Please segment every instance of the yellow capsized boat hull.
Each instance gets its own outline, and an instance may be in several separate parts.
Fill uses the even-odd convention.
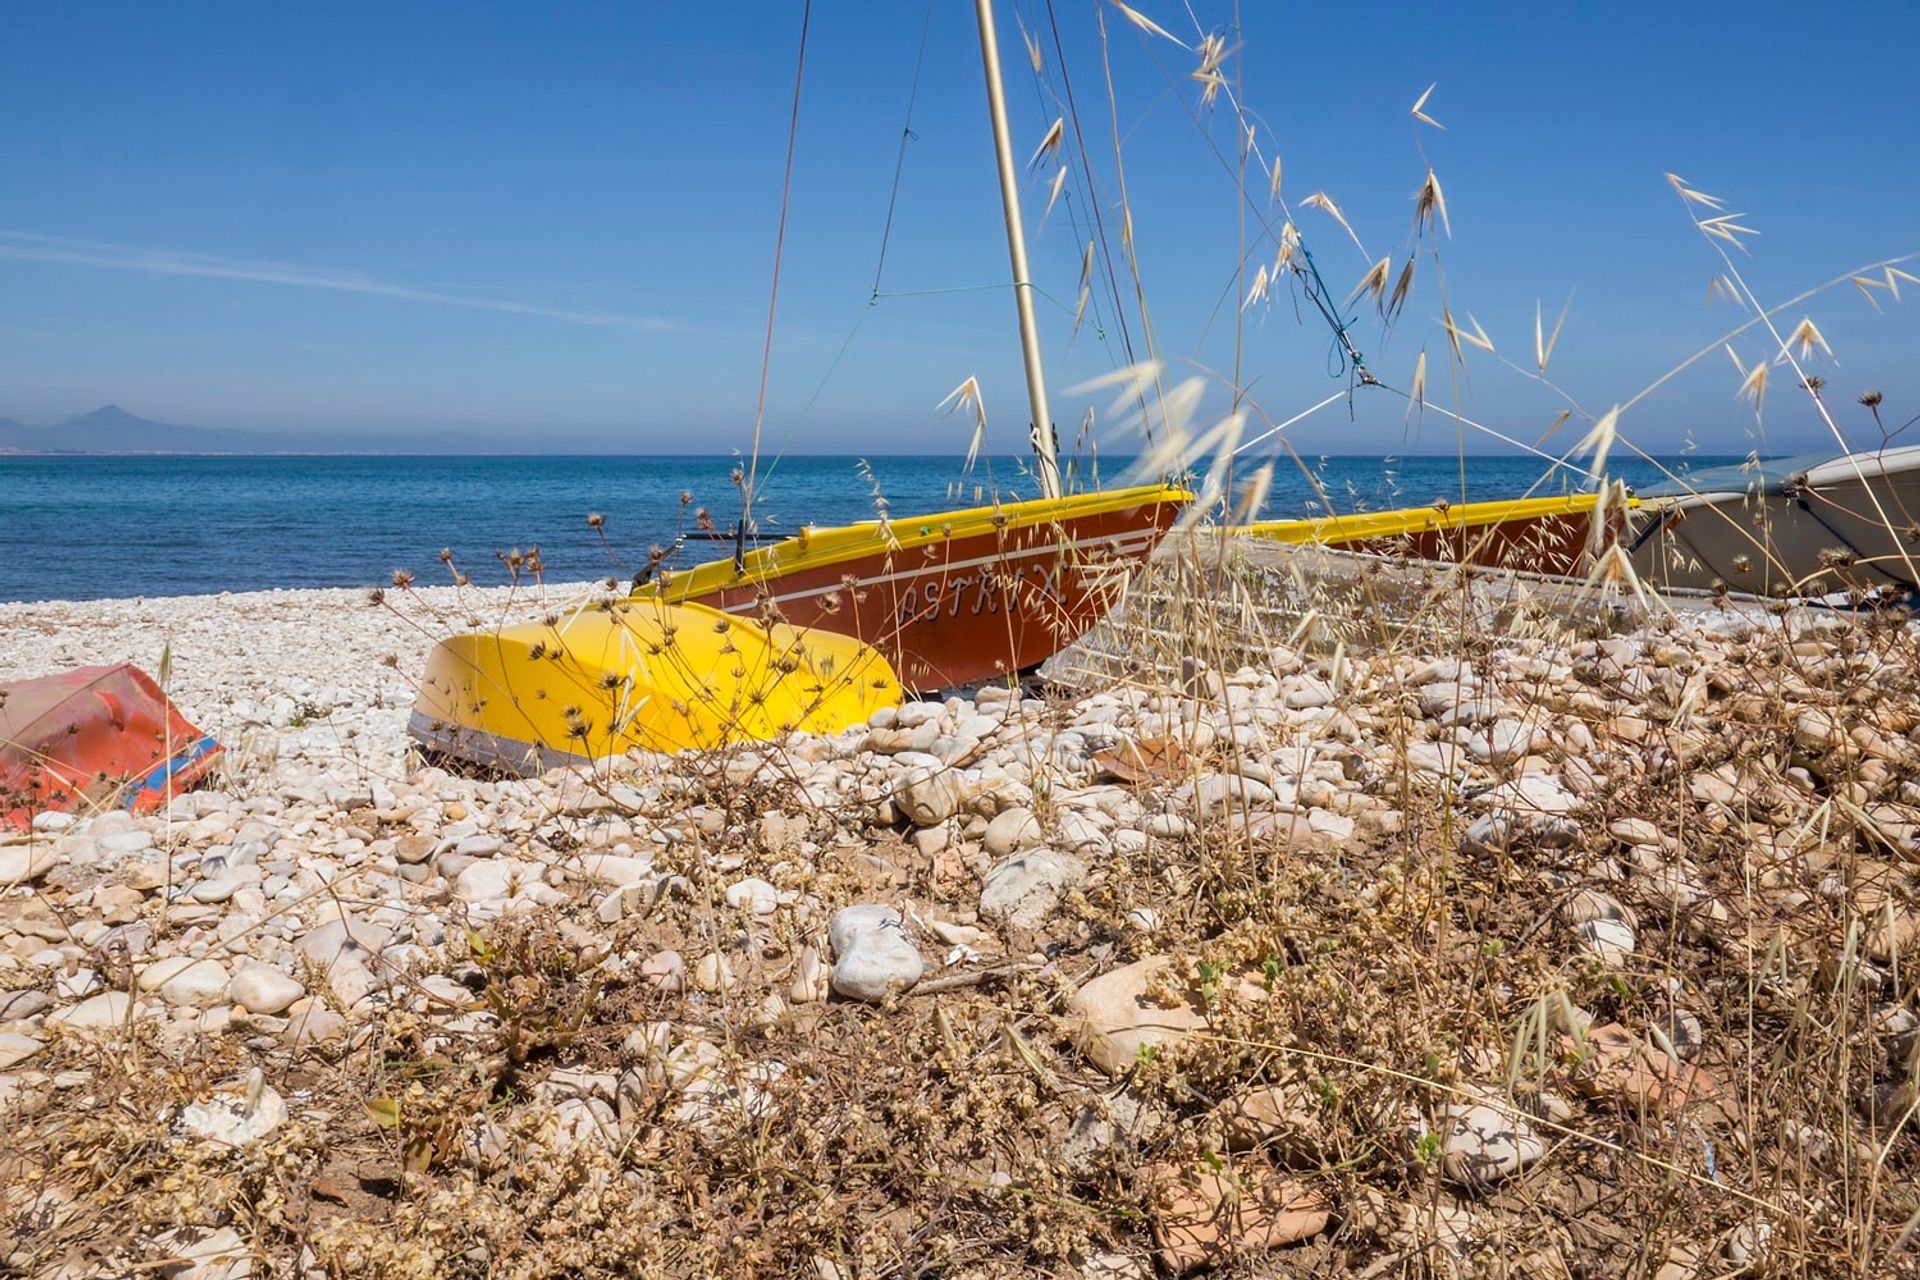
[[[903,693],[893,670],[877,649],[833,632],[778,625],[767,627],[699,605],[621,599],[596,601],[542,621],[454,635],[431,652],[408,729],[428,749],[480,764],[526,774],[640,750],[670,752],[776,738],[792,732],[834,733],[867,719],[877,708],[897,706]]]

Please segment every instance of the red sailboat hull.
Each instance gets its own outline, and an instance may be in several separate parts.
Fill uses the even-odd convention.
[[[707,564],[641,589],[673,602],[692,601],[741,615],[772,609],[789,624],[850,634],[880,649],[909,689],[925,692],[1005,677],[1032,668],[1077,639],[1109,610],[1134,569],[1149,555],[1189,494],[1159,487],[978,510],[813,532],[749,555],[739,571],[731,561]]]

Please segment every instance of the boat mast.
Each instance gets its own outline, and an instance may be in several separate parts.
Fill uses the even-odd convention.
[[[1010,143],[991,0],[976,0],[977,17],[996,153],[1032,419],[1030,438],[1036,458],[1042,496],[1052,500],[1062,496],[1055,438],[1049,409],[1039,345],[1017,188],[1017,174]]]

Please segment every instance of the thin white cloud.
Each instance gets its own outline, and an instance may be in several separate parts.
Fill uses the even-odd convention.
[[[678,323],[661,318],[579,310],[421,289],[377,280],[359,272],[297,264],[246,260],[184,251],[127,246],[0,228],[0,258],[158,274],[227,279],[356,293],[564,321],[571,323],[627,327],[654,333],[678,330]]]

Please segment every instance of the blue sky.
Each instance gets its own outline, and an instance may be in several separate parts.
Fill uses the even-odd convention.
[[[43,423],[111,401],[149,418],[211,426],[394,433],[452,428],[556,448],[718,452],[750,442],[800,14],[798,3],[683,5],[14,5],[0,60],[0,415]],[[1532,368],[1534,307],[1573,301],[1549,373],[1588,410],[1623,401],[1742,319],[1705,291],[1720,264],[1661,175],[1676,170],[1760,230],[1739,266],[1769,304],[1874,260],[1920,251],[1920,84],[1903,58],[1920,32],[1912,4],[1352,6],[1243,4],[1245,30],[1233,33],[1233,5],[1194,2],[1203,30],[1226,32],[1262,149],[1283,159],[1283,192],[1334,290],[1343,296],[1377,256],[1402,254],[1427,161],[1443,184],[1454,234],[1439,243],[1453,313],[1477,318],[1503,355]],[[821,0],[813,15],[767,419],[768,444],[808,452],[949,452],[965,448],[967,426],[934,408],[966,376],[982,381],[994,448],[1018,449],[1026,419],[1011,295],[1001,286],[1008,270],[970,4],[936,0],[882,290],[915,293],[868,302],[925,7]],[[1232,114],[1200,106],[1192,52],[1138,31],[1111,5],[1104,10],[1134,226],[1154,328],[1175,376],[1233,365],[1238,234]],[[1827,438],[1782,370],[1758,426],[1731,362],[1719,353],[1629,410],[1622,432],[1650,452],[1820,449]],[[1049,170],[1024,188],[1042,318],[1056,420],[1068,435],[1098,396],[1069,390],[1124,359],[1104,287],[1096,291],[1099,325],[1071,328],[1088,208],[1073,148],[1074,194],[1039,228]],[[1869,427],[1853,397],[1876,386],[1896,422],[1920,413],[1920,284],[1876,310],[1846,284],[1782,315],[1783,330],[1810,314],[1836,354],[1818,367],[1843,425]],[[1245,313],[1244,374],[1263,410],[1282,418],[1331,394],[1327,329],[1284,294]],[[1053,0],[1115,258],[1120,254],[1112,140],[1095,0]],[[1456,429],[1433,411],[1409,428],[1401,400],[1366,393],[1293,429],[1306,452],[1452,451]],[[1024,156],[1054,120],[1061,83],[1043,1],[999,6],[1015,143]],[[1357,333],[1376,373],[1404,387],[1424,346],[1432,398],[1451,405],[1433,262],[1423,257],[1416,292],[1391,336],[1364,319]],[[1546,430],[1561,401],[1473,349],[1459,409],[1527,440]],[[1136,6],[1191,46],[1201,34],[1181,4],[1143,0]],[[1038,87],[1020,48],[1021,22],[1046,39],[1047,84]],[[1369,253],[1302,198],[1322,189],[1343,209]],[[1427,84],[1439,132],[1408,116]],[[1250,237],[1272,209],[1257,179]],[[1768,352],[1752,335],[1736,346],[1747,364]]]

